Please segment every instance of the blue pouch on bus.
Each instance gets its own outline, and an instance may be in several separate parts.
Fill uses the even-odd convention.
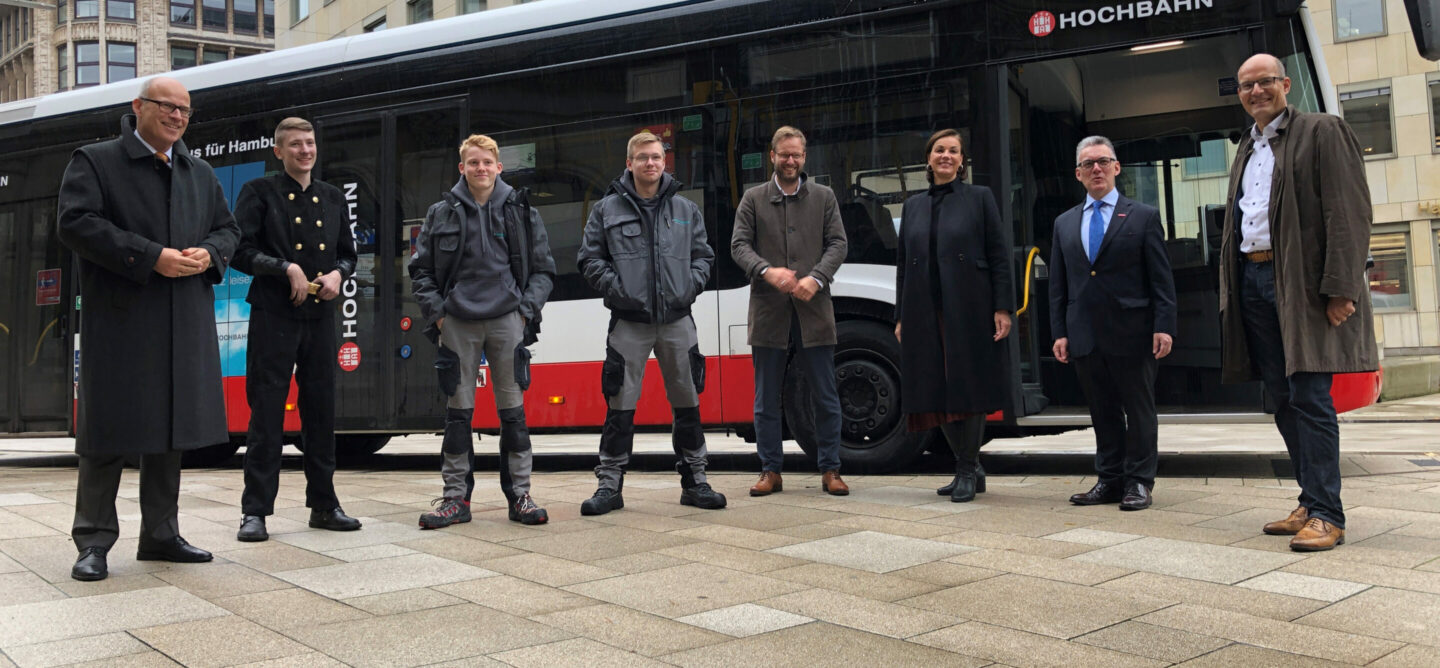
[[[437,377],[440,390],[447,396],[454,396],[460,379],[458,354],[442,345],[437,347],[437,355],[434,365],[437,372]]]

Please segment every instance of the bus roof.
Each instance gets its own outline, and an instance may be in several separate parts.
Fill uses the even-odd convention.
[[[543,3],[527,3],[449,18],[331,40],[165,73],[183,83],[191,92],[246,81],[260,80],[343,64],[356,63],[411,52],[494,39],[705,1],[701,0],[547,0]],[[150,76],[0,104],[0,125],[125,104],[135,97],[138,83]]]

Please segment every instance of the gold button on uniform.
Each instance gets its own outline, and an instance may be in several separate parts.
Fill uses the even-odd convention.
[[[301,243],[296,243],[295,246],[295,250],[299,251],[303,249],[303,244]]]
[[[296,198],[294,193],[289,193],[288,195],[288,199],[292,201]]]
[[[318,227],[323,227],[323,221],[319,220],[316,220],[314,224]]]
[[[1090,273],[1090,276],[1096,276],[1096,272],[1092,270]]]
[[[319,196],[312,196],[312,202],[318,204],[320,201],[318,197]]]
[[[326,247],[324,243],[320,243],[318,247],[319,250],[324,251]]]
[[[297,216],[294,221],[295,224],[301,224],[302,222],[302,218]]]

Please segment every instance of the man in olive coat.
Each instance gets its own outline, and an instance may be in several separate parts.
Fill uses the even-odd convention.
[[[762,464],[761,477],[749,492],[754,497],[782,491],[781,401],[788,348],[795,346],[797,363],[806,373],[814,410],[818,468],[822,473],[822,490],[835,495],[848,495],[848,487],[840,476],[841,405],[837,391],[833,357],[837,338],[834,311],[829,289],[847,252],[847,241],[837,200],[831,188],[809,182],[804,173],[806,140],[799,129],[784,125],[774,133],[770,155],[774,168],[773,180],[746,190],[737,210],[731,248],[732,257],[751,282],[748,330],[756,381],[754,409],[757,448]]]
[[[1325,114],[1301,112],[1285,102],[1291,83],[1279,58],[1259,53],[1246,61],[1238,71],[1240,102],[1255,122],[1240,144],[1231,171],[1221,252],[1220,307],[1222,326],[1222,382],[1261,380],[1276,409],[1275,421],[1288,449],[1301,490],[1298,507],[1285,519],[1264,525],[1265,534],[1294,535],[1289,547],[1302,551],[1327,550],[1344,542],[1344,515],[1340,499],[1339,432],[1330,390],[1334,373],[1374,371],[1378,364],[1366,270],[1372,213],[1359,142],[1342,118]]]
[[[177,517],[181,452],[228,441],[212,286],[221,281],[240,236],[212,167],[189,154],[181,139],[192,111],[188,91],[176,80],[158,77],[146,80],[121,123],[120,137],[77,149],[64,174],[59,196],[58,227],[60,240],[79,256],[82,360],[80,367],[76,450],[79,457],[76,507],[72,536],[80,554],[71,573],[76,580],[99,580],[107,576],[106,554],[118,538],[119,524],[114,504],[127,454],[141,456],[140,501],[142,516],[137,559],[188,562],[210,561],[211,554],[189,545],[179,534]]]

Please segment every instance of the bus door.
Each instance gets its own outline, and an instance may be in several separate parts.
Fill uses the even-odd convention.
[[[56,232],[56,199],[39,199],[0,205],[0,281],[5,287],[0,289],[0,427],[8,433],[68,431],[72,420],[74,364],[72,360],[73,266],[70,254],[60,245]]]
[[[358,257],[355,275],[343,284],[340,298],[336,428],[344,432],[437,430],[444,416],[444,397],[437,389],[434,368],[435,348],[423,335],[425,322],[413,300],[408,273],[412,244],[428,206],[455,182],[457,158],[455,151],[465,130],[464,100],[449,100],[318,119],[321,179],[341,189],[346,199]]]

